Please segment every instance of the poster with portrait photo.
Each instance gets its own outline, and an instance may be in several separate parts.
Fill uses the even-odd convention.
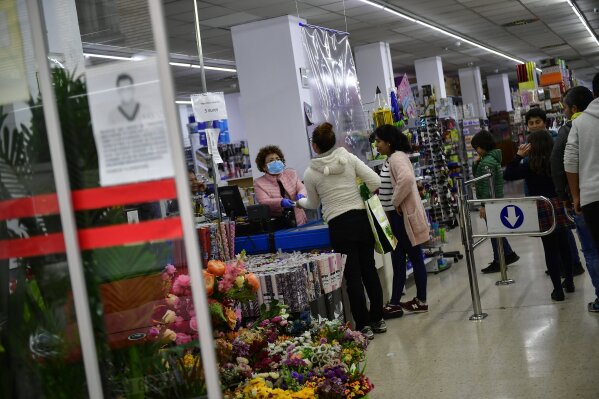
[[[101,186],[108,186],[166,178],[174,175],[171,152],[163,109],[161,89],[159,83],[159,75],[155,57],[140,61],[118,62],[87,69],[86,75],[93,130],[98,154]]]

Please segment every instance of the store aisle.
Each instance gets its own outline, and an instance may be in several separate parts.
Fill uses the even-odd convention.
[[[596,378],[599,365],[599,314],[587,313],[586,304],[594,298],[594,292],[587,273],[575,278],[576,293],[566,295],[566,302],[553,303],[550,298],[552,284],[544,272],[545,268],[540,238],[523,237],[509,241],[522,260],[509,268],[508,275],[517,281],[515,285],[500,287],[494,285],[500,274],[485,275],[477,273],[483,309],[490,316],[481,322],[468,321],[472,311],[465,259],[439,275],[429,275],[429,313],[421,315],[406,315],[402,318],[388,321],[388,333],[376,336],[369,347],[367,371],[375,385],[372,399],[386,398],[419,399],[452,398],[599,398],[599,383]],[[477,270],[485,267],[491,259],[491,243],[485,243],[476,253]],[[445,250],[461,249],[459,228],[449,232],[450,245]],[[415,295],[415,286],[408,286],[408,299]]]

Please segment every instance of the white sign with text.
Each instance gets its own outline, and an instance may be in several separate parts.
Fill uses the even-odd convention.
[[[224,92],[209,92],[207,93],[197,94],[191,95],[192,106],[195,118],[197,122],[206,122],[227,119],[227,114],[224,96]]]
[[[107,186],[161,179],[174,176],[173,164],[164,115],[157,63],[155,57],[135,62],[134,64],[121,62],[104,65],[87,69],[86,74],[89,102],[94,136],[98,154],[101,186]]]

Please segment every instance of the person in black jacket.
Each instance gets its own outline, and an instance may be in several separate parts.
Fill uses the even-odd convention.
[[[555,142],[551,157],[551,170],[555,188],[558,196],[561,200],[567,203],[571,203],[570,194],[566,174],[564,168],[564,154],[566,145],[573,120],[584,111],[593,100],[593,95],[591,91],[585,87],[581,86],[577,86],[569,90],[563,97],[564,112],[569,121],[561,127]],[[572,212],[577,231],[588,272],[595,289],[596,300],[588,304],[588,310],[592,312],[599,312],[599,253],[582,216]]]
[[[508,164],[504,173],[504,179],[510,181],[524,179],[527,185],[531,196],[543,196],[549,198],[554,206],[556,218],[556,228],[551,234],[541,237],[544,250],[546,264],[554,287],[550,298],[555,301],[563,301],[565,297],[563,288],[568,292],[575,292],[573,280],[571,256],[567,235],[567,230],[573,228],[574,224],[566,216],[563,203],[559,199],[556,194],[551,175],[550,159],[553,147],[553,141],[549,132],[542,130],[530,133],[527,144],[521,145],[514,159]],[[552,223],[552,216],[550,208],[544,201],[538,201],[539,213],[539,224],[542,231],[548,230]],[[560,264],[564,267],[565,280],[562,288],[562,282],[560,276]],[[528,155],[528,162],[521,161]]]

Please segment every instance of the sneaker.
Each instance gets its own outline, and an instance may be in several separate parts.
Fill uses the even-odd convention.
[[[554,301],[564,301],[565,299],[564,291],[560,289],[561,290],[554,289],[552,293],[551,294],[551,299]]]
[[[520,258],[515,252],[511,252],[513,253],[509,254],[506,256],[505,257],[506,266],[517,262]]]
[[[387,331],[387,327],[385,322],[382,318],[379,322],[373,323],[371,325],[373,332],[379,334],[388,332]]]
[[[488,266],[488,267],[482,269],[481,272],[485,274],[496,273],[500,272],[500,269],[499,262],[495,261],[492,261]]]
[[[588,311],[591,312],[595,312],[599,313],[599,299],[598,297],[595,301],[588,304]]]
[[[383,309],[383,318],[385,319],[389,319],[398,318],[402,317],[404,313],[402,308],[401,305],[394,305],[390,303],[388,303]]]
[[[564,280],[562,284],[562,286],[567,293],[571,293],[575,292],[575,287],[573,281],[570,281]]]
[[[374,333],[371,327],[369,326],[367,326],[363,328],[359,331],[369,340],[373,340],[374,338]]]
[[[422,302],[417,298],[413,298],[411,301],[407,302],[400,303],[401,306],[405,312],[410,313],[423,313],[428,312],[428,306],[426,303]]]

